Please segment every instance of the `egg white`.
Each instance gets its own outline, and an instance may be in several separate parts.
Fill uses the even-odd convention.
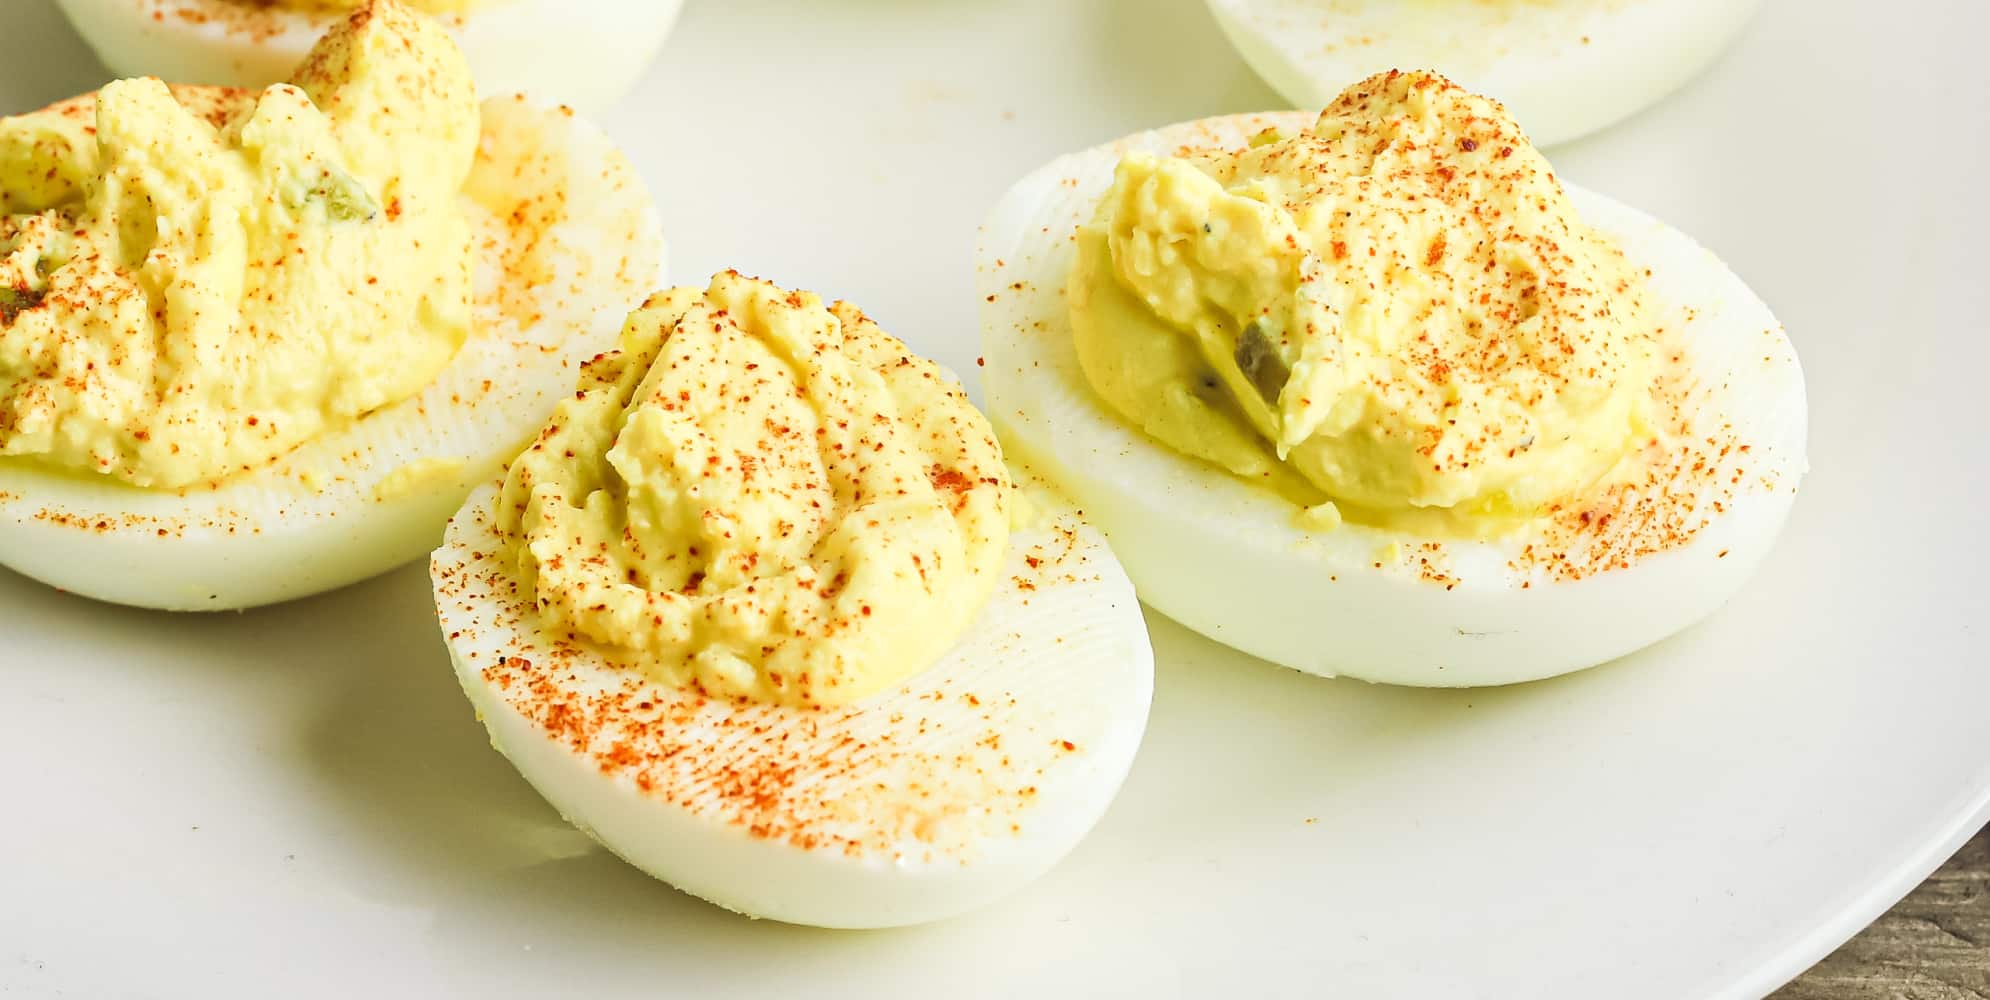
[[[635,85],[668,37],[683,0],[500,0],[460,15],[442,15],[439,19],[461,46],[483,96],[523,93],[593,114],[608,108]],[[341,13],[255,7],[233,0],[57,0],[73,26],[116,77],[154,76],[173,81],[259,88],[285,79]]]
[[[146,490],[15,459],[0,460],[0,565],[78,594],[122,604],[173,610],[235,609],[287,600],[351,583],[416,558],[434,547],[445,522],[474,487],[490,480],[544,422],[588,358],[613,345],[626,314],[663,281],[664,249],[653,201],[634,169],[602,132],[565,112],[506,97],[483,104],[484,149],[471,178],[525,178],[506,198],[526,199],[557,183],[565,214],[545,231],[532,276],[507,272],[519,242],[493,210],[465,199],[477,228],[476,327],[461,351],[423,392],[311,440],[267,467],[227,479],[218,487],[181,492]],[[519,167],[523,157],[550,169]],[[519,158],[491,152],[516,148]]]
[[[493,488],[476,493],[455,518],[431,565],[439,618],[460,682],[499,751],[570,821],[636,867],[695,896],[749,916],[836,928],[884,927],[941,919],[990,902],[1027,884],[1066,855],[1102,816],[1130,767],[1145,727],[1152,690],[1152,653],[1132,587],[1099,534],[1059,501],[1039,501],[1037,522],[1013,531],[1003,576],[985,608],[947,654],[897,689],[848,708],[814,709],[710,699],[654,681],[629,656],[540,629],[532,597],[518,588],[492,526]]]
[[[1258,657],[1316,674],[1422,686],[1470,686],[1526,681],[1596,665],[1649,645],[1711,614],[1733,594],[1765,556],[1788,514],[1805,465],[1806,407],[1802,375],[1793,347],[1765,305],[1713,255],[1677,231],[1600,195],[1568,187],[1581,216],[1616,239],[1632,261],[1651,269],[1654,302],[1684,348],[1705,427],[1727,423],[1749,450],[1728,456],[1737,484],[1725,495],[1700,497],[1695,512],[1709,523],[1685,545],[1645,556],[1625,567],[1563,581],[1516,561],[1515,541],[1444,542],[1443,582],[1433,582],[1418,559],[1424,539],[1351,524],[1309,531],[1290,502],[1159,444],[1113,415],[1085,381],[1072,344],[1064,289],[1074,252],[1073,231],[1090,217],[1121,156],[1130,151],[1169,152],[1187,145],[1238,147],[1263,127],[1303,130],[1314,115],[1289,112],[1210,119],[1147,132],[1054,161],[1017,183],[990,213],[977,253],[989,415],[1009,452],[1030,462],[1075,500],[1107,534],[1146,603],[1196,631]]]
[[[1326,106],[1347,86],[1388,69],[1434,69],[1474,92],[1500,99],[1539,146],[1558,144],[1610,125],[1662,99],[1707,67],[1750,19],[1761,0],[1208,0],[1209,7],[1230,41],[1267,83],[1301,108]]]

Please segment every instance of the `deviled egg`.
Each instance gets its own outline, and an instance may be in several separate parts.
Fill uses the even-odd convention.
[[[567,112],[508,97],[478,104],[463,57],[436,23],[386,1],[337,23],[288,83],[253,92],[130,79],[38,112],[0,119],[0,564],[81,595],[167,610],[238,608],[310,594],[374,574],[432,549],[449,514],[540,426],[583,362],[612,343],[623,316],[659,278],[663,251],[652,201],[634,170],[602,135]]]
[[[1785,519],[1806,466],[1804,381],[1791,344],[1765,305],[1710,253],[1652,218],[1561,182],[1500,106],[1434,74],[1388,72],[1350,87],[1321,114],[1275,113],[1213,119],[1161,129],[1057,160],[1016,184],[986,222],[978,254],[989,413],[1012,451],[1050,477],[1107,533],[1146,602],[1192,628],[1246,652],[1305,671],[1406,684],[1456,686],[1517,682],[1596,665],[1671,635],[1721,606],[1765,556]]]
[[[990,427],[947,372],[911,352],[853,307],[726,272],[705,288],[662,292],[630,316],[619,347],[590,362],[575,390],[503,478],[464,505],[431,563],[437,609],[458,676],[496,745],[565,817],[637,867],[686,891],[746,915],[833,927],[876,927],[939,919],[1016,890],[1066,854],[1100,817],[1126,774],[1144,729],[1152,686],[1152,657],[1135,593],[1099,534],[1052,492],[1013,483]]]
[[[1428,67],[1505,104],[1539,145],[1555,145],[1609,125],[1655,103],[1699,74],[1732,41],[1760,5],[1760,0],[1208,0],[1210,10],[1234,45],[1264,80],[1301,108],[1323,107],[1343,88],[1377,72],[1405,66]]]
[[[461,44],[482,95],[497,96],[521,93],[591,112],[601,111],[623,96],[644,73],[674,24],[683,0],[404,0],[409,6],[439,19]],[[60,8],[107,67],[118,76],[154,76],[193,83],[259,88],[282,80],[331,26],[372,0],[59,0]]]

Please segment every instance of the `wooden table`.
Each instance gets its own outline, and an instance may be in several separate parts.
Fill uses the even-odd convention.
[[[1990,827],[1986,827],[1930,878],[1886,914],[1829,957],[1772,996],[1778,1000],[1990,1000]]]

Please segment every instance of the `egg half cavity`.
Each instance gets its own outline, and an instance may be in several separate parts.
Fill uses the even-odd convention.
[[[1647,268],[1666,347],[1680,358],[1681,446],[1650,477],[1546,518],[1533,532],[1473,540],[1346,524],[1158,444],[1111,413],[1084,380],[1073,345],[1065,290],[1078,227],[1090,219],[1122,156],[1137,150],[1164,156],[1184,147],[1239,148],[1267,128],[1303,132],[1315,116],[1301,112],[1234,116],[1173,126],[1058,159],[1017,183],[993,210],[981,233],[977,260],[990,416],[1011,453],[1041,469],[1108,534],[1145,602],[1199,632],[1254,655],[1307,672],[1413,685],[1462,686],[1519,682],[1592,666],[1644,647],[1705,617],[1727,600],[1762,560],[1785,520],[1804,469],[1807,419],[1802,374],[1791,344],[1765,305],[1712,254],[1669,227],[1599,195],[1568,187],[1579,215],[1617,241],[1633,265]]]
[[[478,155],[463,195],[476,249],[473,332],[441,374],[419,393],[322,434],[268,464],[204,489],[148,490],[17,460],[0,460],[0,564],[68,591],[121,604],[176,610],[233,609],[302,597],[374,575],[434,548],[442,525],[473,488],[492,479],[570,389],[581,363],[612,343],[625,315],[662,276],[665,250],[653,201],[636,171],[606,136],[568,111],[515,98],[485,101]]]
[[[458,677],[498,749],[571,821],[635,866],[690,893],[747,915],[833,928],[881,927],[942,919],[1016,890],[1063,858],[1101,817],[1127,772],[1146,726],[1153,659],[1134,590],[1100,535],[1057,496],[1030,485],[1018,505],[989,429],[948,373],[907,353],[857,312],[726,272],[707,293],[673,289],[631,317],[620,349],[600,356],[503,484],[475,494],[457,515],[431,564],[437,612]],[[586,585],[566,570],[603,572]]]

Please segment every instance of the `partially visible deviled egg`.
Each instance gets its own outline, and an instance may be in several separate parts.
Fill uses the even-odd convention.
[[[978,252],[989,412],[1011,449],[1049,476],[1105,530],[1147,603],[1214,639],[1297,670],[1398,683],[1455,686],[1525,681],[1598,664],[1655,642],[1710,614],[1735,592],[1771,547],[1805,471],[1805,386],[1791,343],[1763,303],[1710,253],[1664,225],[1603,197],[1563,185],[1497,104],[1428,73],[1387,73],[1353,86],[1323,112],[1249,115],[1186,123],[1060,159],[1019,182],[992,212]]]
[[[1017,889],[1062,858],[1100,818],[1128,770],[1145,726],[1152,684],[1152,658],[1138,602],[1103,539],[1054,495],[1013,486],[992,432],[949,373],[915,355],[854,308],[726,272],[701,289],[662,292],[629,318],[619,349],[600,356],[498,487],[478,492],[456,517],[431,566],[439,617],[460,681],[496,745],[564,816],[636,866],[699,897],[752,916],[833,927],[882,927],[948,917]]]
[[[170,609],[238,608],[301,596],[370,576],[432,549],[450,513],[526,441],[661,273],[663,249],[651,200],[634,170],[603,136],[568,113],[509,98],[478,104],[461,54],[435,23],[386,3],[335,26],[290,84],[253,92],[132,80],[38,112],[0,119],[0,564],[99,600]]]
[[[634,86],[665,41],[683,0],[405,0],[406,5],[437,18],[461,44],[482,94],[496,96],[520,93],[594,113],[606,109]],[[285,79],[325,30],[373,0],[58,0],[63,11],[101,60],[118,76],[153,76],[184,82],[258,88]]]
[[[1732,41],[1760,5],[1760,0],[1208,0],[1210,9],[1234,45],[1265,81],[1302,109],[1330,103],[1342,89],[1377,72],[1408,66],[1431,68],[1504,103],[1539,145],[1554,145],[1610,125],[1662,99],[1701,72]]]

